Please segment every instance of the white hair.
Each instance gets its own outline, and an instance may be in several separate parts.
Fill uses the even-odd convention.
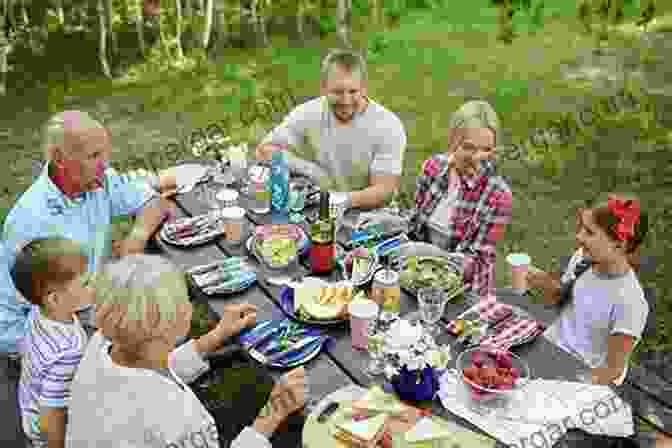
[[[144,320],[148,305],[158,305],[161,320],[174,321],[177,317],[178,306],[189,303],[188,290],[184,275],[173,263],[164,258],[157,255],[133,254],[106,265],[102,273],[96,276],[96,302],[99,306],[105,304],[113,304],[125,305],[126,313],[129,320],[139,321]]]
[[[50,118],[45,125],[43,131],[43,151],[45,159],[49,162],[53,157],[53,148],[58,147],[67,153],[68,151],[65,142],[66,138],[66,134],[95,129],[105,129],[101,123],[92,117],[86,112],[74,110],[58,112]]]

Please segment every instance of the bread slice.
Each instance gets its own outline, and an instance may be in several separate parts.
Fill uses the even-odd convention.
[[[385,393],[380,387],[373,386],[363,398],[353,403],[352,406],[355,411],[362,412],[380,412],[392,415],[399,415],[403,414],[408,410],[409,406],[402,403],[393,395]]]
[[[357,448],[374,448],[383,436],[385,429],[385,423],[388,416],[385,414],[381,414],[369,419],[358,421],[349,420],[345,422],[336,424],[336,432],[333,436]]]

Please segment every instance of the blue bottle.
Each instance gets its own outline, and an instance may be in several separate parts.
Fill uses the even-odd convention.
[[[273,152],[271,171],[271,205],[274,224],[276,219],[283,222],[277,222],[278,224],[287,223],[289,218],[289,174],[288,151],[287,146],[283,145],[279,145]]]

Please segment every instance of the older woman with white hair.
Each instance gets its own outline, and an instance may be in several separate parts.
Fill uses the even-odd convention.
[[[43,145],[46,162],[40,175],[27,191],[21,195],[4,222],[3,233],[10,269],[13,263],[12,258],[25,242],[47,237],[64,237],[81,243],[85,248],[89,261],[88,272],[96,272],[102,260],[112,256],[112,217],[137,215],[138,219],[131,234],[121,243],[120,255],[143,252],[146,244],[173,206],[159,195],[147,182],[132,181],[108,168],[112,148],[109,131],[99,122],[86,113],[79,111],[64,111],[51,117],[44,126]],[[11,282],[1,281],[0,286],[0,331],[0,352],[20,353],[20,341],[25,333],[26,313],[8,312],[25,302]],[[160,186],[167,189],[175,184],[175,176],[166,176],[159,180]]]
[[[289,415],[302,408],[305,400],[303,367],[287,374],[287,381],[274,385],[267,412],[250,422],[231,444],[219,439],[217,425],[212,417],[187,385],[209,369],[209,363],[204,360],[204,354],[217,350],[225,340],[256,323],[256,307],[248,304],[232,305],[226,309],[218,326],[203,337],[190,341],[175,349],[176,341],[189,333],[192,310],[183,274],[171,263],[159,256],[131,255],[108,265],[96,280],[96,301],[99,305],[97,319],[99,330],[91,339],[72,384],[65,446],[69,448],[165,447],[211,447],[226,446],[245,448],[270,447],[269,437]]]
[[[423,163],[421,173],[417,179],[416,202],[408,229],[412,239],[433,244],[448,252],[460,254],[467,291],[482,297],[493,294],[495,289],[495,271],[496,243],[503,238],[506,226],[511,222],[512,193],[505,180],[496,173],[494,162],[499,130],[499,120],[493,108],[486,101],[469,101],[462,106],[451,116],[447,152],[435,155]]]

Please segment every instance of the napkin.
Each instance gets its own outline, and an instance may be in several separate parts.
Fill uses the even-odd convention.
[[[489,296],[470,308],[455,319],[447,324],[446,328],[452,335],[458,335],[456,321],[473,315],[482,322],[492,324],[503,320],[511,316],[513,312],[513,310],[511,306],[498,302],[495,296]]]
[[[510,406],[505,410],[498,410],[486,415],[477,412],[469,408],[467,396],[468,392],[460,382],[456,370],[446,371],[440,379],[440,387],[438,395],[443,406],[451,412],[467,420],[504,443],[516,447],[533,446],[541,440],[546,440],[547,446],[551,446],[570,429],[577,428],[592,434],[625,437],[634,433],[633,415],[631,407],[620,399],[609,387],[605,386],[554,380],[536,380],[529,383],[515,396],[511,398]]]
[[[413,325],[406,319],[399,319],[392,324],[386,335],[388,343],[391,347],[402,349],[408,348],[416,343],[421,337],[423,331],[421,325]]]
[[[544,332],[546,327],[542,322],[534,320],[514,318],[506,321],[497,326],[495,330],[497,334],[487,337],[480,342],[481,346],[489,346],[494,348],[507,349],[515,345],[522,340],[529,338],[533,338]]]

